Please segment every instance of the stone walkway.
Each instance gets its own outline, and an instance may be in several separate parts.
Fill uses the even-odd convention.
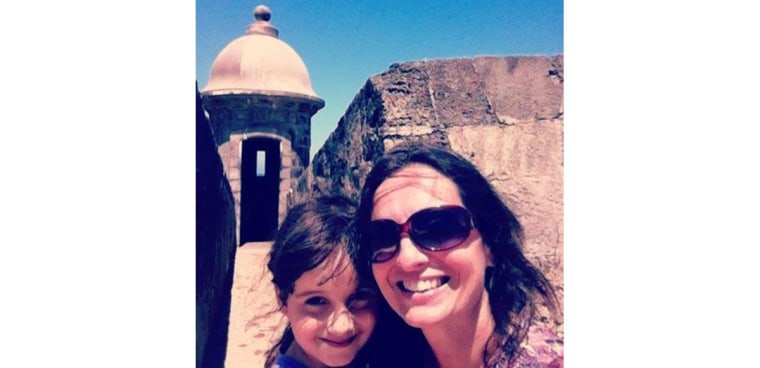
[[[269,241],[259,243],[247,243],[243,246],[238,248],[236,253],[234,277],[231,295],[231,308],[229,325],[227,355],[225,362],[225,368],[260,368],[264,366],[266,350],[276,341],[284,327],[285,319],[280,312],[276,312],[278,306],[271,282],[271,276],[266,268],[267,254],[271,246]]]

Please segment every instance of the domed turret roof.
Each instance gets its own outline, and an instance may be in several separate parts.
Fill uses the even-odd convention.
[[[293,48],[278,38],[278,31],[269,22],[271,11],[265,5],[259,5],[254,9],[255,21],[246,30],[245,34],[229,43],[219,54],[213,62],[208,83],[201,91],[201,95],[244,94],[259,94],[303,97],[312,100],[321,100],[312,89],[309,75],[305,64]]]

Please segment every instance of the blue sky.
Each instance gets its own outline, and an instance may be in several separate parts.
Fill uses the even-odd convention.
[[[312,118],[312,156],[322,145],[356,94],[370,76],[381,73],[393,63],[416,60],[497,55],[550,55],[563,53],[564,8],[561,0],[529,0],[464,2],[460,0],[420,1],[324,1],[275,0],[256,2],[236,0],[196,0],[196,78],[201,89],[206,85],[213,60],[228,43],[244,34],[245,28],[254,21],[253,10],[257,4],[266,4],[272,11],[271,23],[279,30],[281,39],[295,49],[304,61],[309,71],[313,89],[325,102],[325,107]]]

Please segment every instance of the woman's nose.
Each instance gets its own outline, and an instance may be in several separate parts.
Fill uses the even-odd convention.
[[[401,238],[399,246],[400,248],[396,260],[397,265],[404,270],[414,270],[419,268],[425,264],[428,260],[428,256],[420,248],[416,246],[410,238],[407,236]]]

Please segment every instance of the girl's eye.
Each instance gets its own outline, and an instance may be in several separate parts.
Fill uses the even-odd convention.
[[[349,304],[349,308],[352,310],[358,310],[367,308],[370,304],[370,300],[368,299],[355,299]]]
[[[352,310],[359,310],[369,308],[374,306],[375,296],[373,292],[362,290],[353,295],[349,303],[349,308]]]
[[[305,302],[306,305],[314,306],[318,306],[327,304],[327,300],[325,298],[321,297],[309,297]]]

